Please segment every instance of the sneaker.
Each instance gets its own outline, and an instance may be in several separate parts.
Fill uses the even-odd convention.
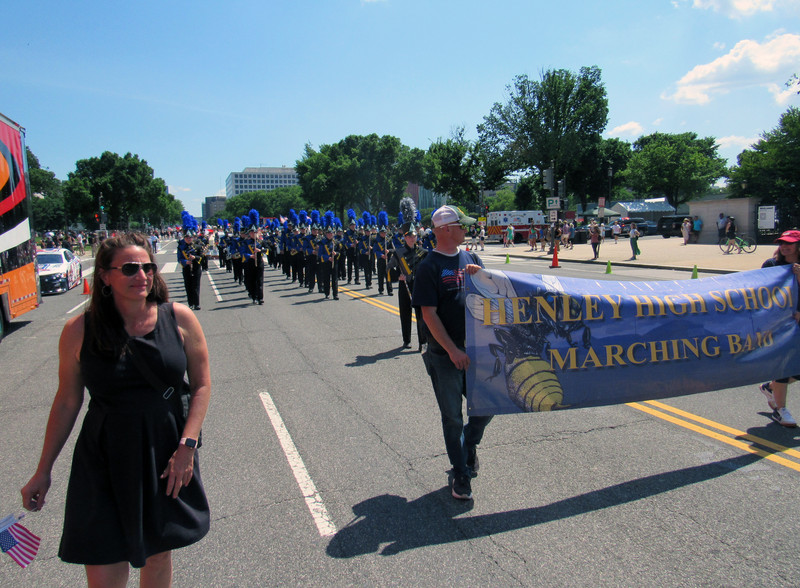
[[[797,427],[797,423],[794,419],[786,407],[776,409],[771,416],[774,421],[781,425],[785,427],[792,428]]]
[[[466,463],[468,468],[470,468],[472,477],[476,477],[479,469],[479,460],[477,454],[477,446],[472,446],[467,448],[467,458]]]
[[[773,411],[777,410],[777,405],[774,399],[771,387],[769,382],[759,385],[759,390],[763,393],[767,400],[769,406]]]
[[[468,475],[461,474],[454,476],[451,488],[451,493],[454,498],[461,500],[471,500],[472,498],[470,479]]]

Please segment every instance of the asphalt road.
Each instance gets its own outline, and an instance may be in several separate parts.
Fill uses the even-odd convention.
[[[342,288],[338,302],[293,286],[269,269],[265,279],[266,305],[254,306],[227,273],[214,269],[203,280],[200,317],[212,356],[212,403],[205,425],[201,467],[212,510],[212,531],[200,544],[175,552],[175,586],[438,586],[442,585],[553,586],[797,586],[800,571],[794,522],[800,518],[800,433],[771,424],[764,399],[752,385],[657,402],[494,418],[480,447],[481,473],[473,483],[474,503],[455,502],[447,487],[447,461],[434,397],[419,354],[402,348],[395,298],[376,297],[376,290]],[[86,298],[79,289],[46,299],[42,307],[17,321],[0,347],[0,413],[3,435],[0,457],[0,515],[21,511],[19,489],[34,471],[57,378],[57,341],[62,326]],[[8,557],[0,557],[0,586],[64,586],[85,584],[82,567],[63,564],[57,557],[65,491],[76,428],[55,469],[46,509],[27,516],[24,524],[43,538],[38,558],[24,571]],[[609,276],[600,265],[576,264],[554,271],[598,279],[686,279],[686,272],[616,266]],[[486,266],[547,274],[547,263],[486,255]],[[174,242],[159,259],[174,299],[183,302],[181,275],[172,269]],[[792,392],[788,406],[798,406]]]

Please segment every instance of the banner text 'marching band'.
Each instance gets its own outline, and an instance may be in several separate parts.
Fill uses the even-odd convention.
[[[467,376],[469,414],[495,414],[595,406],[683,395],[737,386],[800,373],[800,353],[795,349],[799,330],[793,315],[797,305],[797,283],[787,266],[704,279],[663,282],[619,282],[575,279],[483,270],[467,281],[467,351],[472,361]]]

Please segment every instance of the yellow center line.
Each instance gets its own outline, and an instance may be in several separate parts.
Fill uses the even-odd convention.
[[[717,440],[742,450],[743,451],[754,454],[794,470],[800,472],[800,464],[794,462],[774,453],[765,451],[724,435],[683,420],[655,409],[650,406],[636,402],[627,403],[627,406],[631,407],[703,435]],[[714,427],[724,431],[725,426],[714,423]],[[697,417],[692,420],[706,420],[701,417]],[[670,409],[673,408],[666,405],[661,405]],[[684,412],[677,409],[673,409],[678,412]],[[649,405],[655,401],[648,401]],[[684,413],[688,415],[691,413]],[[790,448],[783,448],[787,450]]]
[[[784,446],[780,445],[768,440],[747,433],[707,419],[657,401],[647,401],[647,403],[657,408],[672,412],[678,415],[718,429],[736,436],[740,438],[748,440],[778,452],[800,459],[800,451]]]
[[[378,299],[373,298],[367,295],[356,292],[346,288],[340,288],[340,292],[358,300],[365,302],[386,311],[399,316],[399,309],[396,307],[388,303]]]

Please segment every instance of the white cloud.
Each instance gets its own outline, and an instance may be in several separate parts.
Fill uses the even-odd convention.
[[[713,48],[720,50],[724,50],[726,48],[726,44],[723,42],[716,42],[713,44]]]
[[[620,125],[614,128],[609,132],[609,136],[620,136],[624,135],[637,136],[641,135],[644,129],[640,123],[634,121],[630,121],[630,122]]]
[[[733,135],[719,138],[716,140],[721,149],[735,148],[743,150],[749,148],[760,139],[757,137],[745,137]]]
[[[191,188],[184,187],[178,186],[168,186],[168,192],[173,195],[179,192],[191,192]]]
[[[792,75],[800,59],[800,34],[780,34],[763,43],[751,40],[741,40],[727,54],[716,59],[709,63],[696,66],[679,80],[675,92],[671,94],[663,93],[661,98],[679,103],[698,104],[708,104],[715,94],[726,94],[733,90],[756,86],[767,88],[775,95],[777,102],[788,99],[784,92],[777,92],[772,89],[778,83],[782,83]]]
[[[653,126],[660,126],[662,123],[664,119],[660,117],[660,118],[655,119],[652,123]]]
[[[787,4],[792,0],[693,0],[692,8],[711,10],[725,14],[732,18],[741,18],[751,16],[759,12],[771,12],[777,7],[775,6],[786,3]]]

